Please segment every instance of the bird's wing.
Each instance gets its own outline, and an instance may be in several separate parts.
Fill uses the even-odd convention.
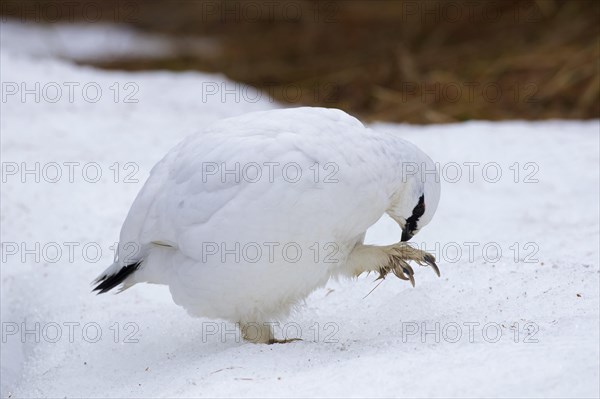
[[[384,212],[389,200],[382,188],[381,176],[369,151],[369,140],[361,123],[341,111],[322,109],[301,108],[249,114],[240,117],[224,120],[185,140],[168,153],[153,169],[148,180],[133,204],[121,232],[121,243],[134,242],[143,247],[150,244],[174,246],[191,258],[201,259],[201,242],[241,241],[297,239],[312,240],[325,237],[352,237],[362,233]],[[254,181],[258,169],[262,174],[259,180]],[[298,169],[303,176],[296,181]],[[356,148],[365,148],[364,153]]]

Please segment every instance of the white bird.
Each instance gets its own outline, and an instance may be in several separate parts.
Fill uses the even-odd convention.
[[[369,129],[353,117],[337,109],[303,107],[252,113],[222,120],[189,137],[174,148],[153,168],[147,181],[135,200],[122,227],[117,255],[114,263],[95,280],[95,290],[102,293],[122,284],[121,291],[141,282],[168,285],[174,301],[194,316],[223,319],[238,322],[245,340],[264,343],[283,342],[275,339],[270,323],[287,316],[295,305],[333,277],[354,276],[373,271],[383,277],[390,272],[414,284],[413,270],[407,262],[431,266],[439,276],[434,257],[405,243],[433,218],[440,196],[440,183],[433,161],[414,145],[392,134]],[[363,244],[365,233],[385,212],[394,219],[403,230],[401,241],[394,245],[376,246]]]

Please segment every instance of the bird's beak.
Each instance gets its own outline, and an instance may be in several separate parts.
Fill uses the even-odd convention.
[[[403,242],[409,241],[413,236],[412,232],[405,228],[402,233],[401,240]]]

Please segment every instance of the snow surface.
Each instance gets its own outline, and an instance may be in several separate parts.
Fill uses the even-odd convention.
[[[217,76],[198,73],[117,73],[76,66],[50,55],[41,59],[18,42],[32,35],[14,35],[15,24],[2,24],[1,79],[3,84],[0,122],[2,169],[1,234],[2,397],[121,397],[276,396],[521,397],[596,397],[600,396],[599,274],[599,121],[485,122],[425,126],[374,124],[373,128],[390,130],[418,145],[440,164],[444,178],[440,205],[434,220],[413,240],[436,254],[442,274],[441,280],[425,267],[416,269],[417,288],[389,276],[374,292],[373,276],[333,283],[313,293],[288,321],[285,332],[297,337],[294,327],[300,326],[302,341],[271,346],[243,343],[232,332],[223,339],[220,333],[234,328],[219,321],[192,318],[173,303],[166,287],[139,285],[119,295],[91,295],[89,282],[112,261],[112,250],[127,211],[153,165],[174,145],[196,129],[221,118],[279,106],[263,93],[259,100],[244,87]],[[30,89],[51,83],[77,82],[71,102],[66,87],[56,103],[50,85],[37,103],[34,95],[6,94],[23,83]],[[399,239],[399,229],[385,217],[368,231],[369,243],[392,243]],[[93,104],[79,89],[93,82],[103,90],[99,101]],[[92,184],[94,167],[83,177],[83,167],[95,161],[103,176]],[[207,95],[207,88],[236,89],[239,95]],[[21,174],[23,167],[32,168],[40,162],[39,184],[35,174]],[[464,162],[478,162],[471,182]],[[77,162],[71,183],[64,162]],[[62,176],[57,183],[48,182],[56,176],[53,162],[59,163]],[[123,97],[136,89],[135,102],[126,104]],[[5,47],[4,37],[9,32],[17,43]],[[454,183],[456,164],[461,165],[462,179]],[[39,244],[38,259],[22,250],[34,248]],[[116,82],[121,91],[115,103],[113,86]],[[492,184],[496,172],[496,162],[503,176]],[[21,335],[23,328],[35,331],[37,325],[40,332]],[[114,162],[121,172],[115,183]],[[503,255],[496,260],[495,248],[499,246]],[[94,342],[96,326],[103,335]],[[82,246],[93,247],[84,257]],[[72,260],[67,245],[75,246]],[[94,247],[103,250],[96,260]]]
[[[50,57],[80,61],[136,59],[167,57],[174,57],[180,55],[202,55],[207,58],[213,56],[221,50],[215,41],[207,38],[179,38],[175,41],[166,36],[139,32],[123,25],[100,23],[82,23],[38,25],[30,23],[21,23],[8,20],[2,24],[2,34],[0,38],[0,46],[5,50],[33,55],[41,57]]]

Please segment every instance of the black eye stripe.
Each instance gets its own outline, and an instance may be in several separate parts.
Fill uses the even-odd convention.
[[[414,231],[417,227],[417,223],[419,219],[425,212],[425,208],[424,195],[421,195],[418,203],[413,210],[411,216],[406,220],[406,224],[405,229],[410,232]]]

